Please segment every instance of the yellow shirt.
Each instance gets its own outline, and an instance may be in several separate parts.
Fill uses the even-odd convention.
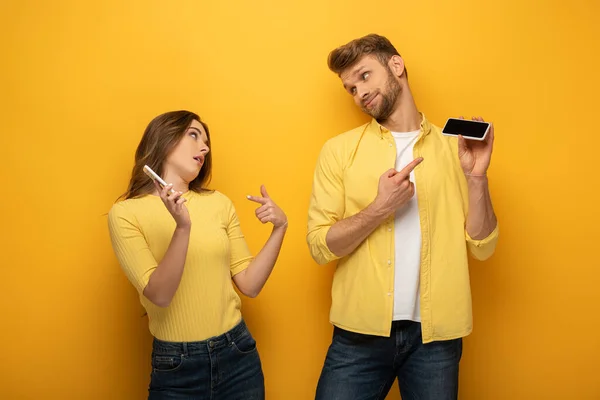
[[[309,208],[307,241],[313,258],[321,265],[338,259],[332,287],[331,323],[343,329],[360,333],[382,336],[390,336],[393,308],[395,240],[393,215],[378,227],[355,251],[341,259],[331,252],[326,243],[326,235],[331,226],[338,221],[356,214],[368,206],[376,198],[380,176],[387,170],[395,167],[396,149],[392,133],[374,121],[328,140],[323,147],[315,169],[312,195]],[[472,330],[472,316],[467,247],[475,258],[482,260],[492,256],[498,237],[498,227],[484,240],[473,240],[466,232],[466,219],[468,208],[468,192],[467,183],[458,158],[457,139],[441,135],[441,129],[433,125],[423,116],[420,133],[414,148],[414,157],[423,157],[424,161],[415,169],[416,188],[422,239],[420,273],[420,302],[423,343],[467,336]]]
[[[164,255],[170,243],[176,223],[158,196],[149,195],[116,203],[109,212],[108,218],[110,234],[114,251],[123,270],[138,292],[142,304],[148,313],[150,331],[156,338],[167,341],[198,341],[222,334],[233,328],[241,319],[241,300],[233,288],[232,277],[246,268],[252,258],[244,237],[232,202],[224,195],[218,192],[197,193],[190,191],[184,194],[192,223],[188,251],[180,284],[169,306],[164,308],[154,305],[142,293],[151,275]]]

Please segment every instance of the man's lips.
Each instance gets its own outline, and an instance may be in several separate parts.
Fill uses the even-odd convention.
[[[363,104],[364,107],[367,108],[372,104],[375,99],[376,97],[377,99],[378,94],[375,95],[368,99]]]

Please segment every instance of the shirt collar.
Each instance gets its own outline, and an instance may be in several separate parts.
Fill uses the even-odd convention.
[[[390,134],[390,130],[386,128],[381,125],[373,118],[369,124],[368,128],[380,136],[383,137]],[[422,118],[420,126],[420,130],[423,132],[423,137],[429,134],[431,130],[431,125],[424,113],[420,112]]]

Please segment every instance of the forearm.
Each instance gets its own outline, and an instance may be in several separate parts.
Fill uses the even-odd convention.
[[[180,283],[184,268],[189,243],[190,231],[190,227],[177,227],[174,232],[168,248],[163,258],[156,269],[151,275],[148,283],[143,292],[144,296],[155,304],[160,307],[167,307],[170,303]]]
[[[472,239],[479,240],[484,239],[490,235],[496,227],[497,221],[492,204],[490,193],[489,194],[488,180],[486,176],[467,176],[469,202],[469,206],[466,226],[467,232]]]
[[[339,221],[334,224],[327,233],[326,242],[331,252],[339,257],[343,257],[351,253],[391,214],[384,211],[374,203],[372,203],[360,212],[352,216]]]
[[[274,228],[269,238],[263,247],[246,269],[233,278],[240,291],[248,297],[255,297],[260,293],[271,273],[274,267],[280,252],[287,228],[287,224],[278,228]]]

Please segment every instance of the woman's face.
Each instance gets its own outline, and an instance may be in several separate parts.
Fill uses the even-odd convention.
[[[205,129],[199,121],[194,120],[190,126],[186,131],[179,142],[165,160],[164,169],[167,175],[174,174],[178,175],[183,180],[189,183],[197,177],[204,163],[205,158],[210,150],[207,144],[208,138]]]

